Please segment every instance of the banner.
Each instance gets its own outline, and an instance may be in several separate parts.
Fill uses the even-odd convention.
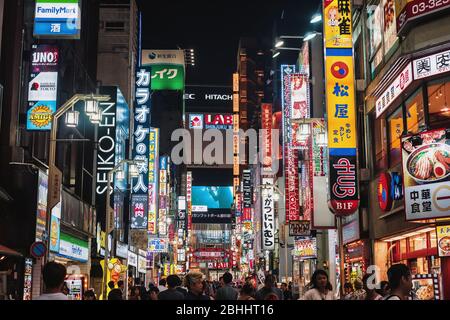
[[[148,199],[149,177],[148,173],[149,169],[149,151],[150,125],[151,117],[150,113],[151,107],[151,97],[150,93],[151,75],[151,69],[146,66],[136,70],[136,84],[134,120],[133,149],[132,155],[134,160],[139,162],[137,166],[139,174],[139,178],[132,178],[132,185],[131,229],[147,229],[148,225]]]
[[[272,155],[273,157],[272,148],[272,104],[263,103],[261,106],[261,127],[263,131],[263,145],[262,149],[263,155],[263,173],[261,174],[268,173],[272,173]],[[239,145],[237,142],[237,146]]]
[[[58,75],[59,49],[55,46],[49,45],[33,45],[31,57],[31,72],[28,93],[27,130],[33,130],[46,131],[51,129],[53,115],[57,109]]]
[[[306,238],[302,238],[295,240],[294,244],[294,248],[292,251],[292,256],[296,259],[302,260],[305,259],[312,259],[317,258],[317,243],[316,238],[310,237],[304,237]]]
[[[163,238],[149,238],[148,245],[148,251],[154,253],[158,253],[167,252],[168,250],[168,243],[167,239]]]
[[[150,128],[149,145],[149,170],[148,174],[149,178],[149,190],[148,197],[149,195],[148,216],[148,232],[153,235],[157,234],[157,211],[158,203],[157,205],[158,195],[158,184],[159,180],[158,177],[159,169],[158,171],[159,163],[159,129],[155,128]]]
[[[184,50],[142,50],[142,66],[151,66],[151,90],[184,90],[185,86],[185,65]]]
[[[261,193],[262,201],[262,250],[268,250],[273,251],[275,248],[275,224],[274,201],[273,196],[274,192],[273,187],[273,178],[263,178],[262,181],[263,188]]]
[[[299,151],[285,146],[285,189],[286,195],[285,199],[286,215],[286,222],[293,220],[300,220],[300,210],[299,201],[300,201],[298,169],[298,155]]]
[[[307,74],[293,73],[290,77],[290,94],[291,92],[290,118],[293,120],[303,119],[306,118],[310,118],[309,92],[309,80]]]
[[[34,24],[34,37],[42,39],[80,39],[81,21],[81,10],[79,0],[36,0]]]
[[[450,141],[447,137],[449,133],[447,129],[438,129],[420,133],[402,138],[402,155],[404,192],[406,221],[450,217]]]
[[[359,205],[358,184],[356,163],[357,139],[356,114],[355,97],[352,37],[352,29],[351,0],[324,0],[324,13],[325,55],[326,93],[329,157],[330,170],[329,179],[329,207],[338,216],[350,215],[356,211]]]

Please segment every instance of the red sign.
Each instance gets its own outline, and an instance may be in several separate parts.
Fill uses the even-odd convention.
[[[391,210],[392,206],[392,200],[390,192],[391,178],[391,176],[387,173],[382,173],[379,178],[377,189],[377,192],[379,205],[382,211],[386,212]]]
[[[292,149],[286,146],[285,153],[285,174],[286,204],[286,222],[293,221],[300,220],[299,195],[299,189],[298,166],[298,150]]]
[[[233,115],[231,114],[206,114],[205,117],[205,125],[233,125]]]
[[[272,161],[272,149],[271,151],[272,143],[272,104],[262,104],[261,108],[262,110],[261,118],[263,134],[263,171],[271,171]]]
[[[412,21],[442,10],[450,7],[450,2],[447,0],[437,1],[431,0],[409,0],[408,2],[401,12],[397,13],[397,33],[401,34],[406,25]]]
[[[244,208],[243,211],[242,221],[251,221],[252,219],[251,208]]]
[[[193,256],[195,259],[200,260],[212,260],[223,259],[227,256],[225,251],[221,249],[209,248],[202,248],[204,249],[199,249],[195,251],[194,250]]]

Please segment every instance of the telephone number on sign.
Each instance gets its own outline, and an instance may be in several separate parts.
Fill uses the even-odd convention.
[[[426,0],[412,6],[412,13],[413,15],[417,15],[425,12],[429,10],[439,9],[441,7],[449,3],[450,3],[450,0]]]

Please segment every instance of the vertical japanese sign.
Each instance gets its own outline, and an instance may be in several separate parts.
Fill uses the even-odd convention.
[[[193,229],[192,228],[192,172],[188,170],[186,178],[186,193],[187,209],[188,213],[187,222],[187,228],[188,232]]]
[[[70,39],[80,39],[81,19],[81,12],[79,0],[36,0],[34,24],[34,37],[43,39],[48,38],[53,39],[57,38]]]
[[[57,46],[45,45],[32,45],[30,80],[28,90],[28,103],[29,105],[27,113],[27,130],[37,130],[42,131],[51,129],[52,118],[57,109],[58,66],[59,58],[59,52]]]
[[[186,197],[182,196],[178,196],[178,210],[176,218],[177,222],[177,229],[178,239],[183,241],[184,243],[184,241],[186,237],[187,226],[186,217]]]
[[[184,90],[185,84],[185,65],[184,50],[142,50],[142,66],[151,66],[151,90]]]
[[[261,105],[261,125],[263,132],[263,151],[262,149],[263,155],[263,174],[272,173],[272,104],[265,103]]]
[[[285,199],[286,215],[286,222],[300,220],[300,213],[299,200],[300,196],[299,189],[298,162],[298,155],[299,151],[295,149],[290,148],[286,148],[285,159],[285,166],[286,170],[285,177],[285,189],[286,195]]]
[[[46,217],[47,203],[48,183],[48,179],[47,175],[43,172],[39,170],[38,177],[38,194],[37,201],[36,224],[36,236],[35,241],[43,241],[44,237],[43,238],[46,226]]]
[[[435,218],[442,218],[450,216],[450,139],[447,138],[448,133],[448,129],[438,129],[402,138],[402,153],[404,194],[405,204],[406,220],[419,220]]]
[[[149,160],[148,164],[149,168],[148,173],[149,189],[148,198],[149,196],[148,215],[148,230],[149,234],[156,235],[157,233],[157,214],[158,186],[159,182],[158,177],[159,153],[159,129],[155,128],[150,128],[149,143]]]
[[[243,170],[243,213],[242,220],[243,222],[247,222],[252,220],[252,216],[251,212],[252,206],[252,191],[251,178],[252,178],[251,174],[251,170]]]
[[[293,120],[303,119],[306,118],[310,118],[309,94],[309,83],[308,76],[305,74],[295,73],[290,76],[290,90],[291,94],[290,113],[290,118]]]
[[[354,71],[352,37],[352,13],[350,0],[324,0],[324,16],[325,52],[326,89],[329,157],[329,205],[332,211],[338,216],[345,216],[354,213],[359,205],[357,170],[356,131],[356,116],[354,80]]]
[[[160,157],[159,168],[160,168],[159,173],[160,173],[159,180],[159,199],[160,197],[159,206],[159,226],[158,228],[160,236],[167,236],[168,232],[167,217],[168,207],[167,186],[168,180],[167,176],[168,168],[168,162],[169,160],[167,156]]]
[[[132,180],[132,190],[131,229],[147,229],[148,225],[148,213],[149,165],[149,151],[150,125],[151,115],[150,117],[151,103],[150,87],[151,81],[151,71],[149,67],[142,67],[136,71],[136,98],[135,102],[134,121],[133,148],[132,156],[137,163],[139,177]]]
[[[275,239],[274,235],[275,231],[275,219],[274,210],[273,187],[273,178],[263,178],[262,181],[263,188],[262,193],[262,250],[275,250]]]
[[[290,119],[291,95],[290,78],[291,74],[295,72],[295,65],[281,65],[281,90],[282,94],[281,96],[282,100],[283,122],[283,140],[285,144],[290,141],[290,134],[291,130]]]

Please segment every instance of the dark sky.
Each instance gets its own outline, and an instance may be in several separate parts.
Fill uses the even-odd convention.
[[[319,10],[321,0],[262,0],[258,1],[250,0],[234,1],[219,0],[201,1],[197,0],[183,1],[159,0],[161,1],[137,0],[143,13],[143,49],[175,49],[179,47],[183,49],[196,49],[196,66],[187,73],[187,84],[196,84],[231,85],[232,74],[236,69],[237,53],[239,38],[245,36],[267,38],[266,44],[271,46],[274,22],[278,21],[278,35],[303,35],[314,27],[309,24],[310,16]],[[294,63],[296,59],[285,51],[279,56],[280,62]],[[285,44],[289,46],[300,46],[299,40]]]

